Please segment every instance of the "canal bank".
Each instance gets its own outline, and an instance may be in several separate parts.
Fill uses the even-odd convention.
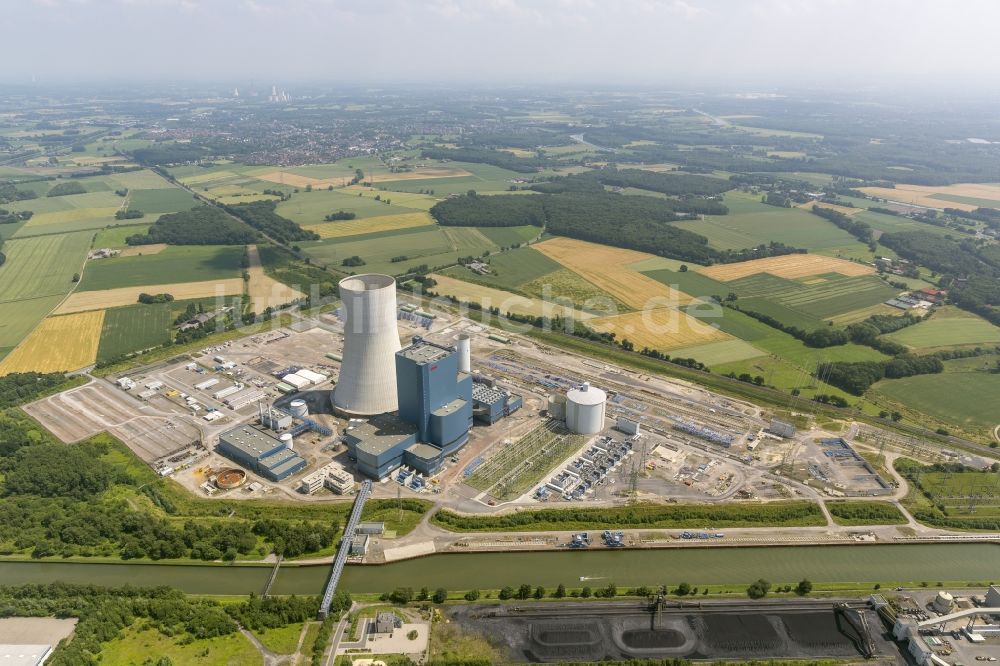
[[[806,577],[817,583],[851,583],[926,582],[932,586],[938,581],[1000,581],[1000,545],[988,543],[845,546],[819,546],[483,553],[467,554],[439,554],[375,566],[347,566],[343,578],[343,587],[353,593],[383,592],[397,587],[462,589],[492,589],[525,583],[553,587],[561,583],[569,587],[605,585],[612,582],[621,587],[687,582],[693,585],[743,585],[762,577],[777,583],[794,583]],[[109,586],[132,585],[168,585],[193,594],[239,595],[262,592],[273,567],[269,566],[196,565],[14,561],[0,563],[0,585],[63,582]],[[302,566],[284,563],[271,590],[274,594],[319,594],[328,575],[329,565]]]

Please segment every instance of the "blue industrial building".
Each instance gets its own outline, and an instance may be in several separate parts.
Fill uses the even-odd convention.
[[[242,466],[272,481],[279,481],[307,467],[307,461],[282,441],[263,429],[248,425],[244,425],[222,433],[216,451]]]
[[[352,423],[344,434],[351,458],[357,461],[358,471],[373,478],[383,478],[403,464],[428,475],[436,473],[445,457],[460,449],[468,440],[473,418],[473,384],[471,375],[459,371],[457,351],[453,348],[432,343],[416,337],[410,345],[397,352],[395,358],[399,411],[375,416],[364,422]]]

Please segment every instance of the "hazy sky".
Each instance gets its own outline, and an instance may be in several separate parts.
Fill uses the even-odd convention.
[[[996,88],[1000,58],[1000,0],[0,0],[4,28],[0,46],[0,79],[10,82],[71,80],[196,79],[246,84],[247,80],[287,82],[302,80],[386,83],[404,80],[443,83],[566,83],[719,84],[922,85],[935,95],[947,84]]]

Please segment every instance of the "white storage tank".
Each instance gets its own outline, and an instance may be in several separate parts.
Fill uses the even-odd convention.
[[[603,390],[593,387],[588,383],[584,383],[580,387],[567,392],[566,413],[566,424],[571,431],[578,434],[595,434],[604,429],[607,396]]]
[[[304,418],[308,416],[308,408],[307,404],[304,400],[298,399],[290,402],[289,405],[289,413],[296,418]]]
[[[951,613],[954,607],[954,599],[953,595],[945,591],[939,591],[932,603],[934,610],[942,614],[946,614]]]
[[[289,433],[285,433],[280,435],[279,439],[289,450],[293,450],[293,435]]]

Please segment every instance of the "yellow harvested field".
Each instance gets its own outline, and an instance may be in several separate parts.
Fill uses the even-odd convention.
[[[461,168],[443,167],[422,167],[413,171],[397,173],[381,173],[372,175],[366,174],[365,181],[374,183],[392,181],[430,179],[471,176],[471,173]]]
[[[696,267],[698,272],[717,280],[726,282],[761,273],[768,273],[780,277],[792,279],[827,273],[836,273],[847,276],[860,276],[874,273],[873,267],[837,258],[811,254],[792,254],[783,256],[772,257],[730,264],[718,264],[707,267]]]
[[[801,204],[799,204],[795,207],[807,210],[811,210],[814,205],[818,207],[833,210],[849,216],[853,215],[864,210],[863,208],[851,207],[832,204],[816,201],[811,201]]]
[[[658,308],[688,304],[693,298],[632,269],[630,265],[654,258],[654,255],[627,249],[610,247],[573,239],[558,237],[531,246],[550,258],[578,274],[598,288],[608,293],[630,307],[637,309]]]
[[[269,307],[277,307],[288,303],[294,300],[304,297],[303,293],[271,278],[264,273],[260,260],[257,245],[247,247],[247,252],[250,264],[248,271],[250,278],[248,285],[248,292],[251,299],[253,310],[259,314]]]
[[[178,300],[242,294],[244,283],[240,277],[223,280],[126,287],[106,290],[75,292],[56,309],[55,314],[66,314],[136,304],[140,293],[170,293]]]
[[[336,238],[430,225],[435,222],[427,212],[414,212],[343,221],[325,223],[305,226],[304,228],[320,235],[322,239]]]
[[[980,183],[961,183],[947,186],[926,186],[906,184],[897,184],[895,188],[865,187],[859,189],[867,194],[892,201],[942,209],[947,207],[968,211],[974,210],[979,206],[974,204],[954,202],[932,197],[936,194],[940,195],[964,197],[987,200],[996,203],[992,206],[1000,209],[1000,184]]]
[[[61,372],[77,370],[95,362],[102,331],[104,310],[97,310],[64,316],[48,317],[0,363],[0,377],[15,372]]]
[[[108,216],[113,216],[119,210],[118,207],[103,207],[99,208],[80,208],[40,213],[33,215],[24,226],[29,227],[36,227],[51,224],[70,222],[78,220],[89,219]]]
[[[121,249],[118,256],[122,257],[133,256],[145,256],[158,254],[167,248],[167,244],[161,243],[152,244],[135,246],[129,246]]]
[[[340,186],[344,185],[351,179],[347,177],[343,177],[332,179],[321,179],[304,176],[284,171],[274,171],[257,175],[256,177],[261,180],[303,188],[310,184],[313,187],[328,187],[329,185]]]
[[[509,292],[463,281],[458,279],[438,274],[430,274],[437,284],[432,290],[442,296],[452,296],[463,302],[472,302],[480,304],[485,309],[492,307],[499,308],[500,312],[536,316],[572,316],[579,321],[592,319],[595,315],[545,301],[539,298],[528,298]]]
[[[608,317],[595,318],[587,322],[589,326],[600,332],[614,332],[618,341],[626,339],[632,342],[638,351],[645,347],[663,351],[686,346],[729,340],[733,337],[675,308],[658,308]]]

